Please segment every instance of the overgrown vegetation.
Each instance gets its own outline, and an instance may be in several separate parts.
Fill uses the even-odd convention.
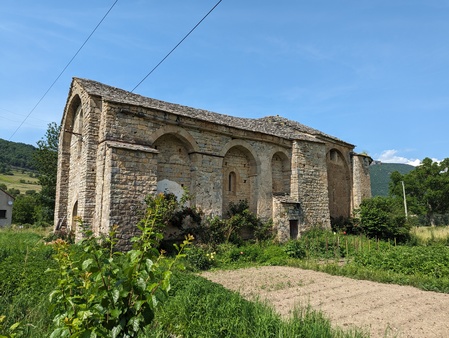
[[[175,333],[187,337],[255,337],[287,336],[304,337],[363,337],[361,332],[346,332],[331,327],[330,322],[319,313],[308,308],[297,308],[292,319],[284,322],[267,304],[247,302],[238,295],[201,278],[185,273],[179,274],[171,286],[171,268],[176,261],[164,259],[157,248],[162,235],[156,231],[167,224],[167,215],[173,215],[177,204],[163,195],[147,199],[149,207],[144,218],[138,226],[142,234],[135,238],[133,251],[119,252],[114,250],[115,241],[114,236],[100,240],[88,235],[80,244],[72,245],[59,239],[46,246],[40,236],[26,232],[7,231],[0,233],[0,238],[4,239],[3,262],[9,263],[9,269],[1,269],[12,274],[1,279],[10,281],[8,285],[1,285],[2,299],[0,313],[7,313],[7,318],[2,317],[2,333],[11,333],[17,336],[50,337],[168,337]],[[286,264],[289,258],[282,247],[272,242],[259,241],[253,245],[246,242],[244,246],[226,242],[215,246],[219,251],[205,254],[209,262],[223,266],[239,266],[256,262],[267,264]],[[36,276],[23,268],[24,263],[28,262],[30,243],[38,250],[33,255]],[[41,273],[53,253],[56,259],[46,274]],[[11,235],[17,236],[16,241],[23,242],[21,251],[11,245]],[[25,273],[30,275],[30,279],[22,280]],[[40,287],[30,287],[31,280]]]
[[[49,273],[44,275],[44,271],[48,268],[56,266],[56,262],[52,260],[53,248],[42,241],[43,235],[30,230],[22,231],[8,229],[0,231],[0,315],[8,316],[3,320],[3,331],[0,331],[0,335],[5,332],[16,323],[22,324],[14,332],[20,332],[23,337],[48,337],[51,320],[48,311],[50,304],[48,297],[51,289],[54,285],[56,275]]]
[[[56,337],[96,337],[137,337],[143,334],[146,328],[152,324],[156,309],[165,299],[170,288],[170,282],[173,266],[182,255],[182,251],[191,239],[186,239],[178,248],[178,255],[168,262],[157,248],[163,236],[157,231],[165,225],[167,215],[173,214],[175,203],[161,194],[147,199],[148,205],[145,216],[137,226],[140,231],[140,235],[132,239],[134,249],[124,252],[115,250],[117,241],[114,233],[102,240],[88,233],[85,239],[78,244],[79,250],[73,250],[67,242],[58,239],[54,243],[58,268],[50,270],[58,275],[58,283],[50,295],[50,300],[55,306],[54,329],[51,336]]]

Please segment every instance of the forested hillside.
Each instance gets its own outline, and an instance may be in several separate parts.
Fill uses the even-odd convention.
[[[12,168],[12,167],[30,170],[34,170],[35,169],[32,162],[33,154],[36,149],[34,146],[22,143],[18,143],[4,140],[0,138],[0,173],[3,172],[4,173]]]
[[[388,196],[389,190],[390,176],[392,172],[397,171],[404,175],[414,169],[414,167],[410,165],[404,164],[387,163],[383,163],[379,162],[370,166],[371,190],[373,196]]]

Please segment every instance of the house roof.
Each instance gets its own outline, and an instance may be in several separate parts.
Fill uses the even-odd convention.
[[[1,192],[5,194],[14,200],[16,199],[11,195],[2,189],[0,189],[0,193]]]
[[[255,119],[230,116],[209,111],[167,102],[146,97],[127,91],[91,80],[79,78],[74,78],[73,81],[81,85],[88,94],[101,97],[104,100],[124,104],[134,105],[167,112],[196,119],[224,125],[235,128],[267,134],[291,140],[301,140],[315,142],[321,142],[326,139],[353,147],[353,145],[317,130],[304,125],[298,122],[287,119],[280,116],[269,116]]]

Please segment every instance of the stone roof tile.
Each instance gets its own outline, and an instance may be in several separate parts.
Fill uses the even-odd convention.
[[[223,125],[235,128],[267,134],[291,140],[302,140],[316,142],[322,142],[320,139],[324,138],[349,144],[341,140],[299,123],[279,116],[269,116],[255,119],[236,117],[212,112],[204,110],[158,100],[146,97],[133,93],[95,81],[81,78],[74,78],[73,80],[80,84],[89,94],[101,97],[106,101],[111,101],[124,104],[135,105],[167,112]]]

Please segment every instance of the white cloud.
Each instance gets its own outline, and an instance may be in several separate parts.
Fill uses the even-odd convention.
[[[380,161],[386,163],[397,163],[408,164],[413,166],[417,166],[421,164],[421,161],[418,159],[411,159],[397,155],[398,151],[393,149],[389,149],[391,150],[386,150],[382,152],[378,159]]]

